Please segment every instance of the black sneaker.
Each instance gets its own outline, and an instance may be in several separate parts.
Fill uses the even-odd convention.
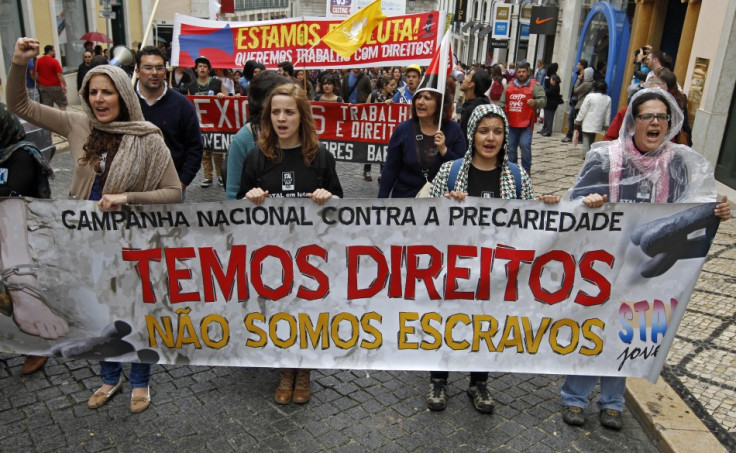
[[[565,137],[560,141],[564,143],[568,143],[572,142],[572,138],[567,136]]]
[[[430,385],[426,400],[428,408],[433,411],[441,411],[445,409],[447,405],[446,390],[447,383],[445,379],[430,379]]]
[[[569,425],[576,426],[582,426],[585,421],[585,417],[584,413],[583,408],[578,407],[574,406],[566,406],[562,412],[562,417],[564,422]]]
[[[201,187],[206,188],[211,186],[213,182],[212,179],[204,179],[201,183]]]
[[[482,413],[491,413],[494,411],[495,405],[494,401],[486,387],[486,381],[480,381],[475,383],[471,382],[467,390],[467,394],[471,399],[476,410]]]
[[[220,186],[224,186],[224,181],[222,177],[218,177],[218,183]]]
[[[601,425],[607,428],[614,430],[621,430],[623,426],[621,416],[621,412],[616,410],[610,409],[605,409],[600,411],[600,419]]]

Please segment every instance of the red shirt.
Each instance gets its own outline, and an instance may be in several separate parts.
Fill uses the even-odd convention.
[[[532,78],[530,83],[521,87],[517,87],[513,81],[506,86],[506,100],[505,109],[508,121],[510,127],[526,127],[534,124],[534,120],[536,116],[536,110],[527,104],[527,100],[534,99],[533,94],[533,87],[536,81]]]
[[[41,56],[36,63],[36,71],[38,78],[38,84],[44,86],[61,86],[61,83],[57,75],[63,72],[58,60],[49,56]]]

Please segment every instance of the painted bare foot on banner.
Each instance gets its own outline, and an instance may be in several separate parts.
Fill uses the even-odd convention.
[[[57,344],[50,350],[50,354],[57,357],[96,360],[104,360],[114,358],[119,361],[139,361],[145,363],[157,363],[159,359],[158,352],[148,349],[136,350],[134,346],[123,338],[132,332],[131,326],[125,321],[117,321],[105,327],[101,332],[100,336],[62,342]]]
[[[44,295],[39,288],[36,276],[40,266],[31,257],[27,232],[26,207],[25,200],[18,198],[11,198],[0,201],[0,303],[2,313],[11,316],[22,332],[48,339],[55,339],[66,335],[69,330],[68,323],[48,308]]]
[[[22,332],[48,339],[56,339],[66,335],[69,331],[68,322],[52,312],[45,303],[45,298],[36,285],[36,278],[30,275],[20,276],[16,275],[7,279],[7,288],[12,305],[12,313],[13,319]]]
[[[660,219],[641,225],[631,234],[631,242],[641,247],[642,251],[653,258],[640,266],[640,274],[647,279],[665,274],[678,260],[705,257],[716,234],[720,221],[714,214],[714,209],[717,203],[707,203],[686,210],[665,218]]]

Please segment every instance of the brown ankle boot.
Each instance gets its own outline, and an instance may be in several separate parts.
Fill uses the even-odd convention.
[[[291,402],[294,388],[294,382],[296,370],[292,369],[280,369],[281,375],[279,384],[275,392],[274,397],[275,401],[279,404],[287,404]]]
[[[296,379],[294,387],[293,398],[293,402],[298,404],[302,404],[307,403],[310,399],[310,369],[298,369],[296,375]]]
[[[31,374],[36,372],[42,369],[48,358],[43,356],[38,356],[28,355],[25,359],[24,363],[21,369],[22,374]]]

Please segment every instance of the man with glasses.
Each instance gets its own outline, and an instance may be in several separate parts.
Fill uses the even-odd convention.
[[[167,71],[163,54],[156,46],[145,46],[136,55],[136,74],[139,80],[136,87],[144,118],[159,127],[163,134],[166,145],[169,149],[180,179],[183,195],[186,188],[193,180],[200,168],[203,150],[202,138],[198,120],[194,106],[187,98],[175,90],[168,89],[166,83]]]

